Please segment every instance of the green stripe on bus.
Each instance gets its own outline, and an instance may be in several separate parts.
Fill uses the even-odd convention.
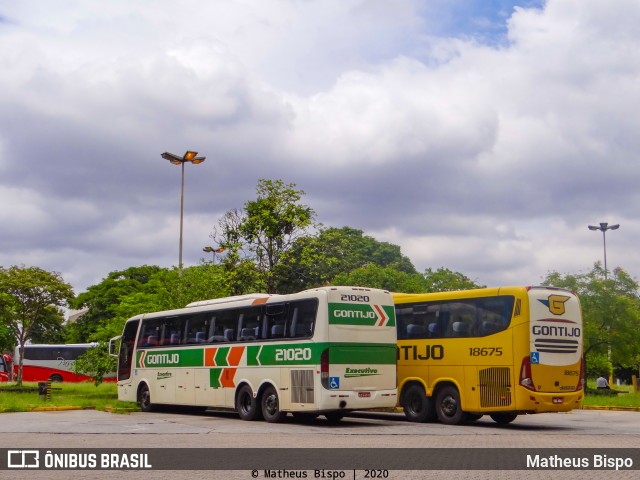
[[[395,311],[393,306],[376,306],[382,310],[382,314],[374,306],[367,304],[335,303],[328,304],[329,312],[329,325],[351,325],[395,327]]]
[[[330,349],[329,360],[331,364],[381,364],[390,365],[396,363],[396,345],[346,344],[332,344]]]
[[[221,388],[220,377],[223,370],[222,368],[211,368],[210,371],[210,387],[213,388]]]
[[[164,350],[161,351],[147,350],[138,352],[137,363],[139,368],[143,367],[148,368],[185,367],[204,366],[204,349],[178,349]],[[144,358],[141,363],[141,358],[144,353]]]
[[[220,366],[227,366],[227,357],[230,347],[221,347],[216,351],[214,359],[215,361],[215,365]]]

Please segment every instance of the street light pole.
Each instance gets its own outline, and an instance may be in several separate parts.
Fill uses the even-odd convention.
[[[160,156],[175,165],[181,165],[181,195],[180,218],[179,256],[178,270],[180,274],[182,271],[182,262],[183,240],[183,228],[184,206],[184,189],[185,163],[190,162],[196,165],[205,161],[206,157],[197,157],[198,152],[192,151],[188,151],[181,157],[166,151]]]
[[[606,230],[617,230],[620,226],[619,224],[609,225],[605,222],[601,222],[598,226],[590,225],[588,226],[589,230],[596,231],[602,231],[603,236],[604,258],[604,269],[605,279],[607,279],[608,273],[607,267],[606,244]]]

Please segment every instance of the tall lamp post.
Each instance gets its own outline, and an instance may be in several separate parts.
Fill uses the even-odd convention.
[[[606,230],[615,230],[619,228],[620,224],[610,225],[606,222],[600,222],[599,226],[591,225],[588,226],[589,230],[596,231],[602,231],[603,236],[604,256],[604,267],[605,281],[607,278],[608,272],[607,268],[606,249]],[[612,358],[612,353],[611,344],[612,343],[608,342],[608,358],[609,364],[611,364]],[[613,381],[612,372],[610,372],[609,377],[609,384],[611,385]],[[610,325],[608,330],[610,333]]]
[[[196,165],[205,161],[206,157],[197,157],[198,152],[192,151],[188,151],[181,157],[166,151],[160,156],[175,165],[181,165],[182,169],[181,194],[180,225],[179,254],[179,262],[178,267],[180,273],[182,270],[182,261],[183,239],[184,193],[184,166],[187,161]]]
[[[618,224],[613,225],[609,225],[605,222],[601,222],[598,226],[590,225],[588,226],[589,230],[596,231],[602,231],[603,236],[604,254],[604,269],[605,279],[607,279],[608,270],[607,269],[606,243],[606,230],[616,230],[621,226]]]

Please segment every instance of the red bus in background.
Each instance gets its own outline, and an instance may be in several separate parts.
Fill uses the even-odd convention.
[[[7,382],[12,380],[11,371],[11,365],[12,361],[11,356],[7,354],[2,354],[4,355],[0,355],[0,383]]]
[[[94,380],[89,376],[75,374],[74,369],[75,360],[89,349],[97,346],[96,342],[83,344],[49,345],[26,345],[23,361],[23,373],[22,380],[26,382],[35,382],[51,380],[57,382],[81,382]],[[13,375],[17,379],[20,347],[16,347],[14,358]],[[115,381],[115,379],[105,378],[105,381]]]

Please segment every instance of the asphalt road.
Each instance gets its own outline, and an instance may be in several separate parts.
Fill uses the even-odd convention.
[[[200,414],[170,413],[153,413],[113,414],[88,410],[54,412],[14,413],[0,415],[0,448],[47,449],[72,448],[243,448],[250,447],[287,449],[298,448],[356,448],[361,449],[382,448],[447,448],[458,449],[461,455],[468,454],[470,448],[497,448],[552,449],[583,448],[587,449],[640,448],[640,412],[580,410],[563,414],[545,414],[520,417],[510,425],[499,426],[487,417],[471,424],[460,426],[447,426],[437,423],[414,424],[406,421],[402,415],[370,413],[359,413],[345,418],[339,424],[331,425],[322,417],[307,423],[288,417],[283,423],[243,422],[234,413],[210,412]],[[172,471],[74,472],[72,478],[218,478],[268,478],[263,470],[253,477],[250,471],[186,471]],[[553,472],[537,470],[519,471],[487,470],[414,471],[390,471],[388,478],[465,478],[482,479],[519,478],[556,478]],[[631,471],[589,470],[572,470],[554,471],[563,478],[640,478],[640,470]],[[70,478],[69,471],[21,471],[18,477],[14,471],[0,471],[0,478]],[[364,472],[346,472],[346,478],[366,478]],[[310,470],[305,478],[316,478]],[[294,478],[284,476],[270,478]]]

